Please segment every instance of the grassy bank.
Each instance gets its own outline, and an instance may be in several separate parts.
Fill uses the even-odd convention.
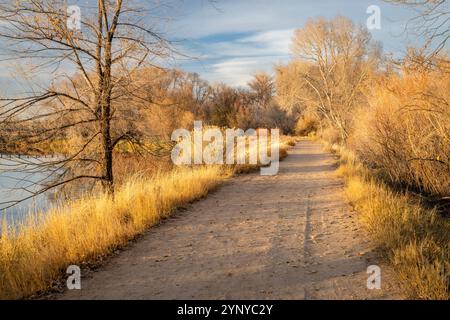
[[[426,208],[414,197],[403,192],[395,192],[390,189],[371,172],[356,162],[351,153],[341,150],[341,166],[338,171],[346,180],[346,191],[348,198],[359,214],[361,220],[375,243],[383,252],[393,268],[409,298],[416,299],[449,299],[450,271],[450,221],[440,216],[435,209]]]
[[[152,179],[138,178],[132,179],[117,191],[114,201],[105,195],[94,198],[81,199],[61,207],[52,209],[35,222],[31,220],[20,228],[17,234],[4,234],[0,240],[0,299],[15,299],[29,296],[49,289],[53,281],[61,277],[68,265],[93,262],[108,254],[118,247],[123,245],[170,214],[179,207],[204,196],[231,174],[221,167],[215,166],[192,169],[179,169]]]
[[[4,232],[0,238],[0,299],[12,299],[25,298],[48,290],[59,280],[64,279],[66,269],[70,264],[79,265],[95,263],[115,250],[124,245],[153,226],[179,208],[197,199],[204,197],[211,190],[235,173],[251,171],[260,166],[254,165],[243,168],[236,166],[204,166],[192,168],[180,168],[151,176],[135,176],[119,187],[115,194],[114,200],[105,195],[82,198],[31,218],[14,232]],[[280,155],[285,158],[288,146],[294,144],[294,140],[284,136],[280,143]]]

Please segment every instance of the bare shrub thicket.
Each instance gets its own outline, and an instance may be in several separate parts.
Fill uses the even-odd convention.
[[[380,169],[384,176],[392,182],[406,186],[428,194],[444,197],[449,195],[450,171],[450,80],[446,71],[438,66],[430,70],[420,70],[404,67],[400,74],[393,74],[376,85],[370,93],[368,106],[363,109],[357,119],[350,144],[365,163],[372,167]]]
[[[284,108],[282,108],[275,96],[275,84],[273,78],[266,74],[261,73],[257,73],[249,83],[247,88],[233,88],[224,84],[211,86],[205,102],[202,105],[204,111],[201,118],[206,122],[211,125],[222,127],[234,127],[243,129],[254,128],[278,128],[284,133],[292,133],[297,115]]]

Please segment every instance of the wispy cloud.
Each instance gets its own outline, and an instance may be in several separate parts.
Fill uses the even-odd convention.
[[[223,82],[231,85],[240,86],[245,86],[255,72],[271,72],[274,63],[285,62],[289,56],[289,46],[293,33],[293,29],[286,30],[276,30],[252,33],[252,35],[244,36],[228,42],[220,42],[210,44],[210,50],[216,52],[218,62],[212,62],[209,71],[206,75],[207,79],[214,82]]]
[[[275,56],[279,55],[281,56],[285,56],[289,53],[289,49],[291,41],[294,31],[293,27],[292,29],[272,30],[254,33],[252,36],[245,37],[237,40],[237,43],[241,43],[246,45],[250,47],[257,48],[258,52],[262,55],[271,55]]]
[[[276,63],[272,57],[253,57],[252,58],[244,57],[229,59],[216,63],[212,63],[210,70],[205,75],[206,79],[214,83],[220,82],[236,86],[246,86],[252,77],[252,75],[258,72],[264,72],[271,73],[273,68],[274,63]],[[277,62],[282,62],[281,60]]]

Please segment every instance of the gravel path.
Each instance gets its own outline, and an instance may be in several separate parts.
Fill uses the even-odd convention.
[[[195,203],[185,210],[176,214],[161,225],[152,229],[136,243],[113,258],[97,272],[91,273],[82,279],[82,290],[66,292],[55,297],[61,299],[391,299],[402,298],[392,277],[390,269],[379,261],[350,207],[345,200],[342,180],[336,177],[333,156],[323,150],[319,144],[304,139],[290,151],[290,155],[281,163],[279,175],[273,177],[261,176],[257,173],[236,177],[203,200]],[[380,265],[382,272],[382,290],[367,290],[366,283],[369,276],[366,272],[369,265]]]

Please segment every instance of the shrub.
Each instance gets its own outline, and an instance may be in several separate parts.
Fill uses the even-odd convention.
[[[403,76],[393,75],[386,83],[375,86],[369,100],[369,106],[360,111],[349,144],[363,162],[369,166],[377,169],[390,182],[438,197],[444,197],[450,194],[450,86],[450,79],[443,71],[436,70],[422,73],[405,70]]]

